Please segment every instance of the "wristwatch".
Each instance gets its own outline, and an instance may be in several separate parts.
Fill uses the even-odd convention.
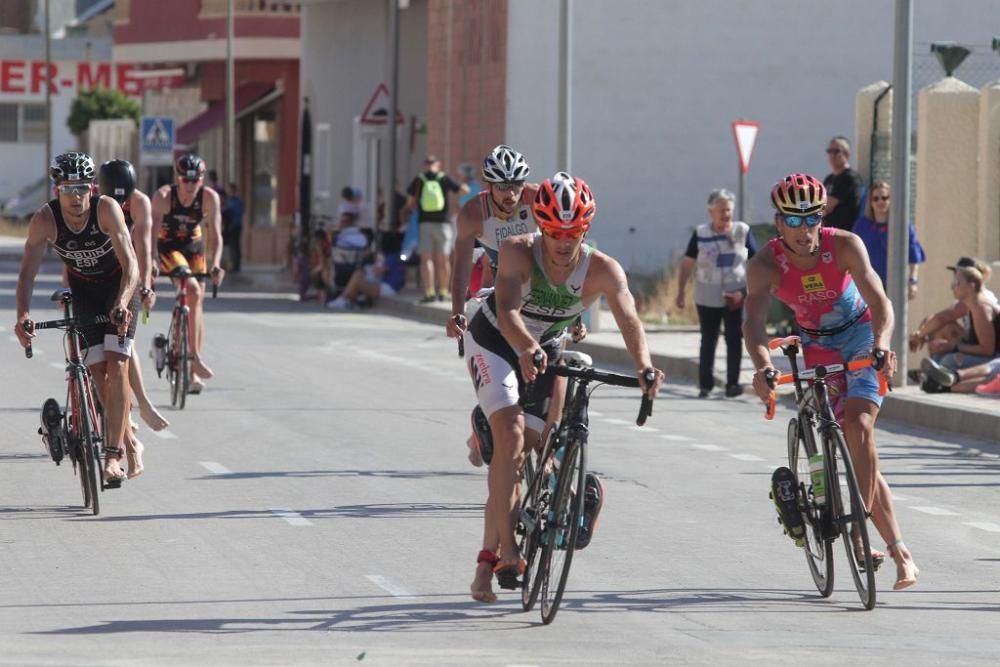
[[[139,294],[141,298],[145,298],[150,294],[152,290],[146,287],[140,287],[139,290]]]

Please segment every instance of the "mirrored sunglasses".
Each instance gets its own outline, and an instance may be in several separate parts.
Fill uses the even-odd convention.
[[[85,183],[81,184],[63,184],[57,186],[57,190],[62,194],[70,196],[77,195],[84,196],[90,193],[92,189],[92,185],[89,183]]]
[[[808,216],[788,215],[783,216],[783,219],[786,225],[792,228],[799,228],[804,224],[809,227],[814,227],[818,225],[822,222],[822,215],[817,214]]]
[[[524,186],[524,182],[503,182],[501,183],[496,183],[492,184],[495,189],[501,192],[509,192],[522,190]]]
[[[200,177],[191,178],[187,177],[181,177],[180,179],[183,183],[194,184],[192,183],[197,183],[202,180]]]
[[[552,239],[561,241],[568,240],[575,240],[579,239],[584,235],[585,231],[583,228],[574,228],[572,229],[565,229],[551,230],[543,229],[542,233]]]

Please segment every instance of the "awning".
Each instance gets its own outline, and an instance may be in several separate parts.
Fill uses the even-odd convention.
[[[225,100],[219,100],[211,103],[205,111],[191,119],[177,130],[177,145],[188,146],[194,143],[202,134],[224,123],[226,108]],[[237,88],[235,92],[234,108],[237,118],[252,109],[256,109],[265,98],[269,101],[281,96],[281,90],[270,83],[248,83]]]

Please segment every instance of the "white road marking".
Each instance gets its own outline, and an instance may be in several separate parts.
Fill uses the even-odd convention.
[[[630,426],[630,430],[646,433],[653,432],[657,432],[660,430],[653,426],[639,426],[634,424]]]
[[[910,509],[937,516],[957,516],[960,514],[945,509],[932,506],[910,506],[909,509]]]
[[[687,441],[693,439],[687,436],[675,434],[661,434],[660,437],[667,440],[680,441]]]
[[[152,431],[153,435],[161,439],[169,440],[170,439],[177,439],[177,436],[173,433],[167,430],[163,430],[159,431]]]
[[[311,522],[289,508],[269,508],[269,511],[276,515],[278,517],[283,519],[291,525],[296,526],[308,526],[313,524]]]
[[[615,425],[628,425],[632,422],[625,420],[614,418],[605,418],[601,420],[604,422]]]
[[[210,461],[205,462],[199,462],[201,466],[205,468],[214,474],[224,475],[231,474],[231,471],[224,466],[216,462]]]
[[[604,415],[603,413],[593,410],[588,410],[589,415],[593,417],[603,417]]]
[[[380,575],[365,575],[367,579],[379,587],[388,592],[397,598],[410,600],[417,599],[415,595],[411,592],[387,578]]]
[[[725,452],[729,450],[727,448],[712,444],[692,444],[691,448],[697,449],[705,451],[716,452]],[[665,435],[660,437],[666,437]]]
[[[736,454],[729,454],[730,457],[740,460],[745,461],[764,461],[765,459],[761,457],[755,455],[749,454],[738,453]]]
[[[59,369],[63,369],[65,368],[65,364],[64,363],[54,362],[50,362],[48,366]]]
[[[962,524],[968,526],[989,532],[1000,532],[1000,524],[993,523],[987,522],[965,522]]]

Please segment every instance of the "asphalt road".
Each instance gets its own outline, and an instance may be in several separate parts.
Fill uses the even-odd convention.
[[[506,593],[495,606],[474,603],[467,594],[480,541],[486,473],[467,464],[464,444],[474,395],[454,346],[438,328],[371,314],[323,314],[278,295],[223,292],[209,308],[206,358],[218,375],[181,413],[162,408],[173,424],[162,434],[139,430],[146,447],[146,475],[102,496],[102,516],[94,518],[80,507],[79,487],[69,466],[52,464],[35,433],[43,400],[63,393],[60,335],[41,331],[30,362],[12,340],[14,271],[8,265],[0,275],[5,378],[0,393],[0,664],[206,664],[554,665],[559,664],[996,664],[1000,651],[1000,447],[886,422],[878,435],[884,471],[895,491],[901,527],[923,573],[916,588],[892,593],[893,567],[882,566],[877,609],[863,613],[837,544],[838,584],[829,600],[817,596],[800,551],[782,535],[767,495],[771,470],[783,461],[786,411],[770,424],[750,398],[697,400],[691,385],[668,385],[645,429],[632,426],[639,400],[632,390],[601,388],[592,401],[590,466],[604,477],[607,497],[595,541],[575,558],[565,602],[553,626],[542,626],[538,612],[522,613],[517,596]],[[165,330],[169,311],[164,301],[137,336],[145,354],[154,332]],[[43,307],[59,276],[48,274],[38,284],[33,313],[38,320],[56,313]],[[168,405],[167,385],[146,361],[145,376],[155,404]]]

